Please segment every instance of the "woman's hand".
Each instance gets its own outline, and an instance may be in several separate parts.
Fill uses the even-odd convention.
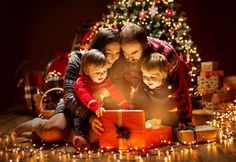
[[[108,90],[106,89],[108,88],[103,87],[93,93],[93,96],[96,101],[100,103],[103,103],[104,98],[108,97],[109,95],[110,97],[110,94]]]
[[[89,122],[92,127],[92,129],[95,133],[96,134],[100,136],[102,134],[100,133],[104,131],[104,130],[102,126],[102,124],[100,120],[94,115],[90,117]]]

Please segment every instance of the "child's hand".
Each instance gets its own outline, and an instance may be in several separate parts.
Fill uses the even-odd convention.
[[[103,115],[104,111],[105,113],[105,108],[102,107],[98,109],[95,111],[95,113],[97,116],[98,117],[104,116]]]

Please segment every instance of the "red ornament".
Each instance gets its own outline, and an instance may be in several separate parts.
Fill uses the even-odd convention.
[[[114,24],[113,27],[114,29],[118,29],[118,24]]]
[[[145,18],[145,14],[146,14],[144,10],[143,10],[139,12],[139,18],[144,19]]]
[[[174,15],[173,10],[169,9],[166,9],[165,14],[166,12],[166,16],[171,17]]]

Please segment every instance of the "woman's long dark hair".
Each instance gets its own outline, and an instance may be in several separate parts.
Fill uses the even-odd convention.
[[[114,42],[118,42],[120,41],[120,37],[118,31],[113,30],[115,29],[109,28],[102,28],[95,36],[89,44],[88,49],[88,50],[93,49],[97,49],[103,52],[104,52],[104,49],[107,44]]]

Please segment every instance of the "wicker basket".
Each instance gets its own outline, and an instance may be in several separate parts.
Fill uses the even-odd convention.
[[[54,87],[56,88],[52,88],[48,90],[44,93],[40,102],[40,113],[43,118],[49,118],[53,116],[55,109],[57,105],[57,104],[62,97],[63,93],[63,89],[59,87]]]

